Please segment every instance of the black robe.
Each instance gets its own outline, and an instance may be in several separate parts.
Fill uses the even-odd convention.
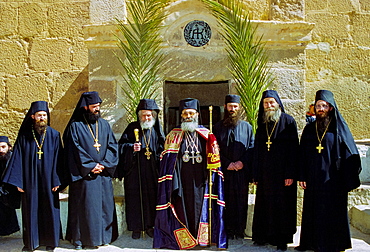
[[[118,152],[117,143],[112,131],[107,121],[100,118],[98,121],[100,151],[99,154],[94,146],[94,141],[89,129],[85,121],[74,121],[68,127],[64,135],[64,140],[67,164],[69,169],[72,181],[69,186],[69,195],[68,214],[67,233],[66,238],[76,245],[91,246],[97,246],[110,243],[116,239],[118,235],[117,219],[116,215],[113,190],[112,180],[118,161]],[[99,174],[95,174],[91,172],[98,162],[106,168]],[[91,127],[95,136],[96,123],[91,123]]]
[[[221,167],[223,167],[224,181],[225,204],[226,204],[224,217],[226,229],[228,233],[243,234],[246,227],[248,204],[248,198],[249,182],[251,179],[251,149],[254,145],[254,138],[251,125],[248,122],[240,120],[234,129],[224,126],[223,121],[217,123],[214,128],[214,133],[220,147]],[[231,162],[235,162],[240,160],[243,164],[243,168],[238,171],[233,171],[227,170],[227,168]]]
[[[38,157],[38,149],[32,134],[31,127],[19,133],[13,149],[13,153],[3,178],[3,182],[16,186],[23,189],[22,198],[22,210],[23,240],[25,247],[33,250],[42,245],[55,247],[59,245],[59,241],[61,237],[61,228],[60,215],[59,196],[59,192],[52,192],[52,188],[62,185],[61,179],[62,169],[60,165],[61,161],[62,148],[60,136],[59,132],[50,127],[47,127],[45,139],[42,149],[43,153],[40,160]],[[41,137],[35,130],[35,135],[39,143],[41,143]]]
[[[146,136],[146,140],[150,141],[149,150],[151,153],[149,161],[144,153],[146,152],[146,145],[140,125],[140,123],[136,121],[129,124],[123,133],[119,141],[120,157],[119,164],[117,168],[119,174],[119,178],[124,177],[126,221],[128,230],[132,231],[139,230],[144,230],[154,227],[154,222],[156,213],[157,193],[159,162],[160,155],[164,147],[164,136],[157,132],[154,127],[152,128],[150,138],[149,135],[150,130],[144,130]],[[133,151],[133,145],[135,141],[134,129],[140,129],[139,138],[141,144],[141,149],[138,153]],[[140,183],[141,181],[141,197],[140,194]],[[140,169],[140,180],[139,179],[139,167]],[[141,203],[143,210],[143,215],[141,209]],[[144,220],[144,225],[142,222],[142,216]]]
[[[7,204],[10,202],[6,202],[0,201],[0,236],[6,236],[11,234],[20,230],[17,217],[15,208],[12,207],[14,206]],[[6,200],[11,200],[11,198],[18,198],[19,193],[16,187],[8,184],[6,184],[2,186],[2,190],[7,192],[9,194],[3,197],[6,198]],[[6,155],[9,157],[3,160],[0,160],[0,174],[3,174],[7,163],[11,154],[10,150]]]
[[[293,117],[283,112],[270,139],[272,143],[269,152],[266,144],[267,140],[266,123],[259,123],[256,133],[253,164],[253,180],[258,183],[257,188],[252,231],[253,233],[252,240],[259,242],[267,242],[273,245],[285,244],[293,242],[293,236],[296,231],[296,214],[297,186],[295,180],[291,186],[285,186],[285,179],[295,179],[298,167],[296,161],[299,146],[299,142],[296,124]],[[270,135],[273,127],[274,122],[270,122],[268,126]]]
[[[304,192],[304,196],[302,220],[300,246],[316,250],[325,251],[342,251],[351,248],[351,242],[347,206],[348,190],[353,189],[353,187],[348,188],[347,185],[358,184],[358,168],[360,165],[360,159],[358,155],[351,155],[344,142],[338,144],[341,158],[341,164],[339,170],[334,159],[337,148],[334,125],[330,126],[321,143],[324,148],[319,154],[316,148],[319,144],[316,132],[315,122],[306,126],[301,136],[300,149],[300,181],[305,181],[307,186]]]

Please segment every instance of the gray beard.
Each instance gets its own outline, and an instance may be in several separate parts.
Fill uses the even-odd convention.
[[[190,132],[194,132],[198,127],[198,120],[196,119],[192,120],[194,121],[188,122],[182,122],[181,125],[181,129],[184,131]]]
[[[264,123],[275,122],[280,119],[281,114],[281,110],[279,107],[277,108],[273,111],[265,111],[264,114]]]
[[[153,127],[155,123],[155,120],[151,119],[153,120],[143,122],[141,121],[140,120],[140,125],[142,129],[149,129]]]

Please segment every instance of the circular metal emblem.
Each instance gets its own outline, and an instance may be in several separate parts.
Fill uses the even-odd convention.
[[[206,45],[209,41],[211,37],[211,29],[209,25],[205,22],[203,21],[195,20],[190,22],[186,25],[186,26],[184,30],[184,37],[188,44],[195,47],[200,47]]]

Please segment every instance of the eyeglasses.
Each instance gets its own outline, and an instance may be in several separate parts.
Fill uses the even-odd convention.
[[[314,108],[318,109],[322,108],[323,109],[329,109],[330,106],[325,104],[326,105],[320,105],[318,104],[314,106],[316,107]]]

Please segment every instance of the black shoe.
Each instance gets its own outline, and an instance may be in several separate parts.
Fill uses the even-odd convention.
[[[244,239],[244,237],[246,237],[245,233],[243,232],[236,232],[235,234],[235,238],[238,239]]]
[[[93,249],[97,249],[100,247],[96,246],[83,246],[84,249],[92,250]]]
[[[277,250],[286,251],[287,249],[287,244],[279,244],[281,245],[277,245]]]
[[[31,252],[34,251],[28,248],[29,247],[24,246],[22,249],[22,251],[27,252]]]
[[[53,246],[46,246],[46,251],[54,251],[55,247]]]
[[[295,247],[294,250],[301,251],[311,250],[309,248],[305,247],[300,245],[300,246]]]
[[[146,234],[151,238],[153,238],[154,234],[154,229],[153,228],[149,228],[146,230]]]
[[[258,246],[263,246],[267,245],[267,243],[263,241],[254,241],[253,245]]]
[[[133,231],[132,234],[132,238],[135,239],[139,239],[140,237],[140,235],[141,231]]]

